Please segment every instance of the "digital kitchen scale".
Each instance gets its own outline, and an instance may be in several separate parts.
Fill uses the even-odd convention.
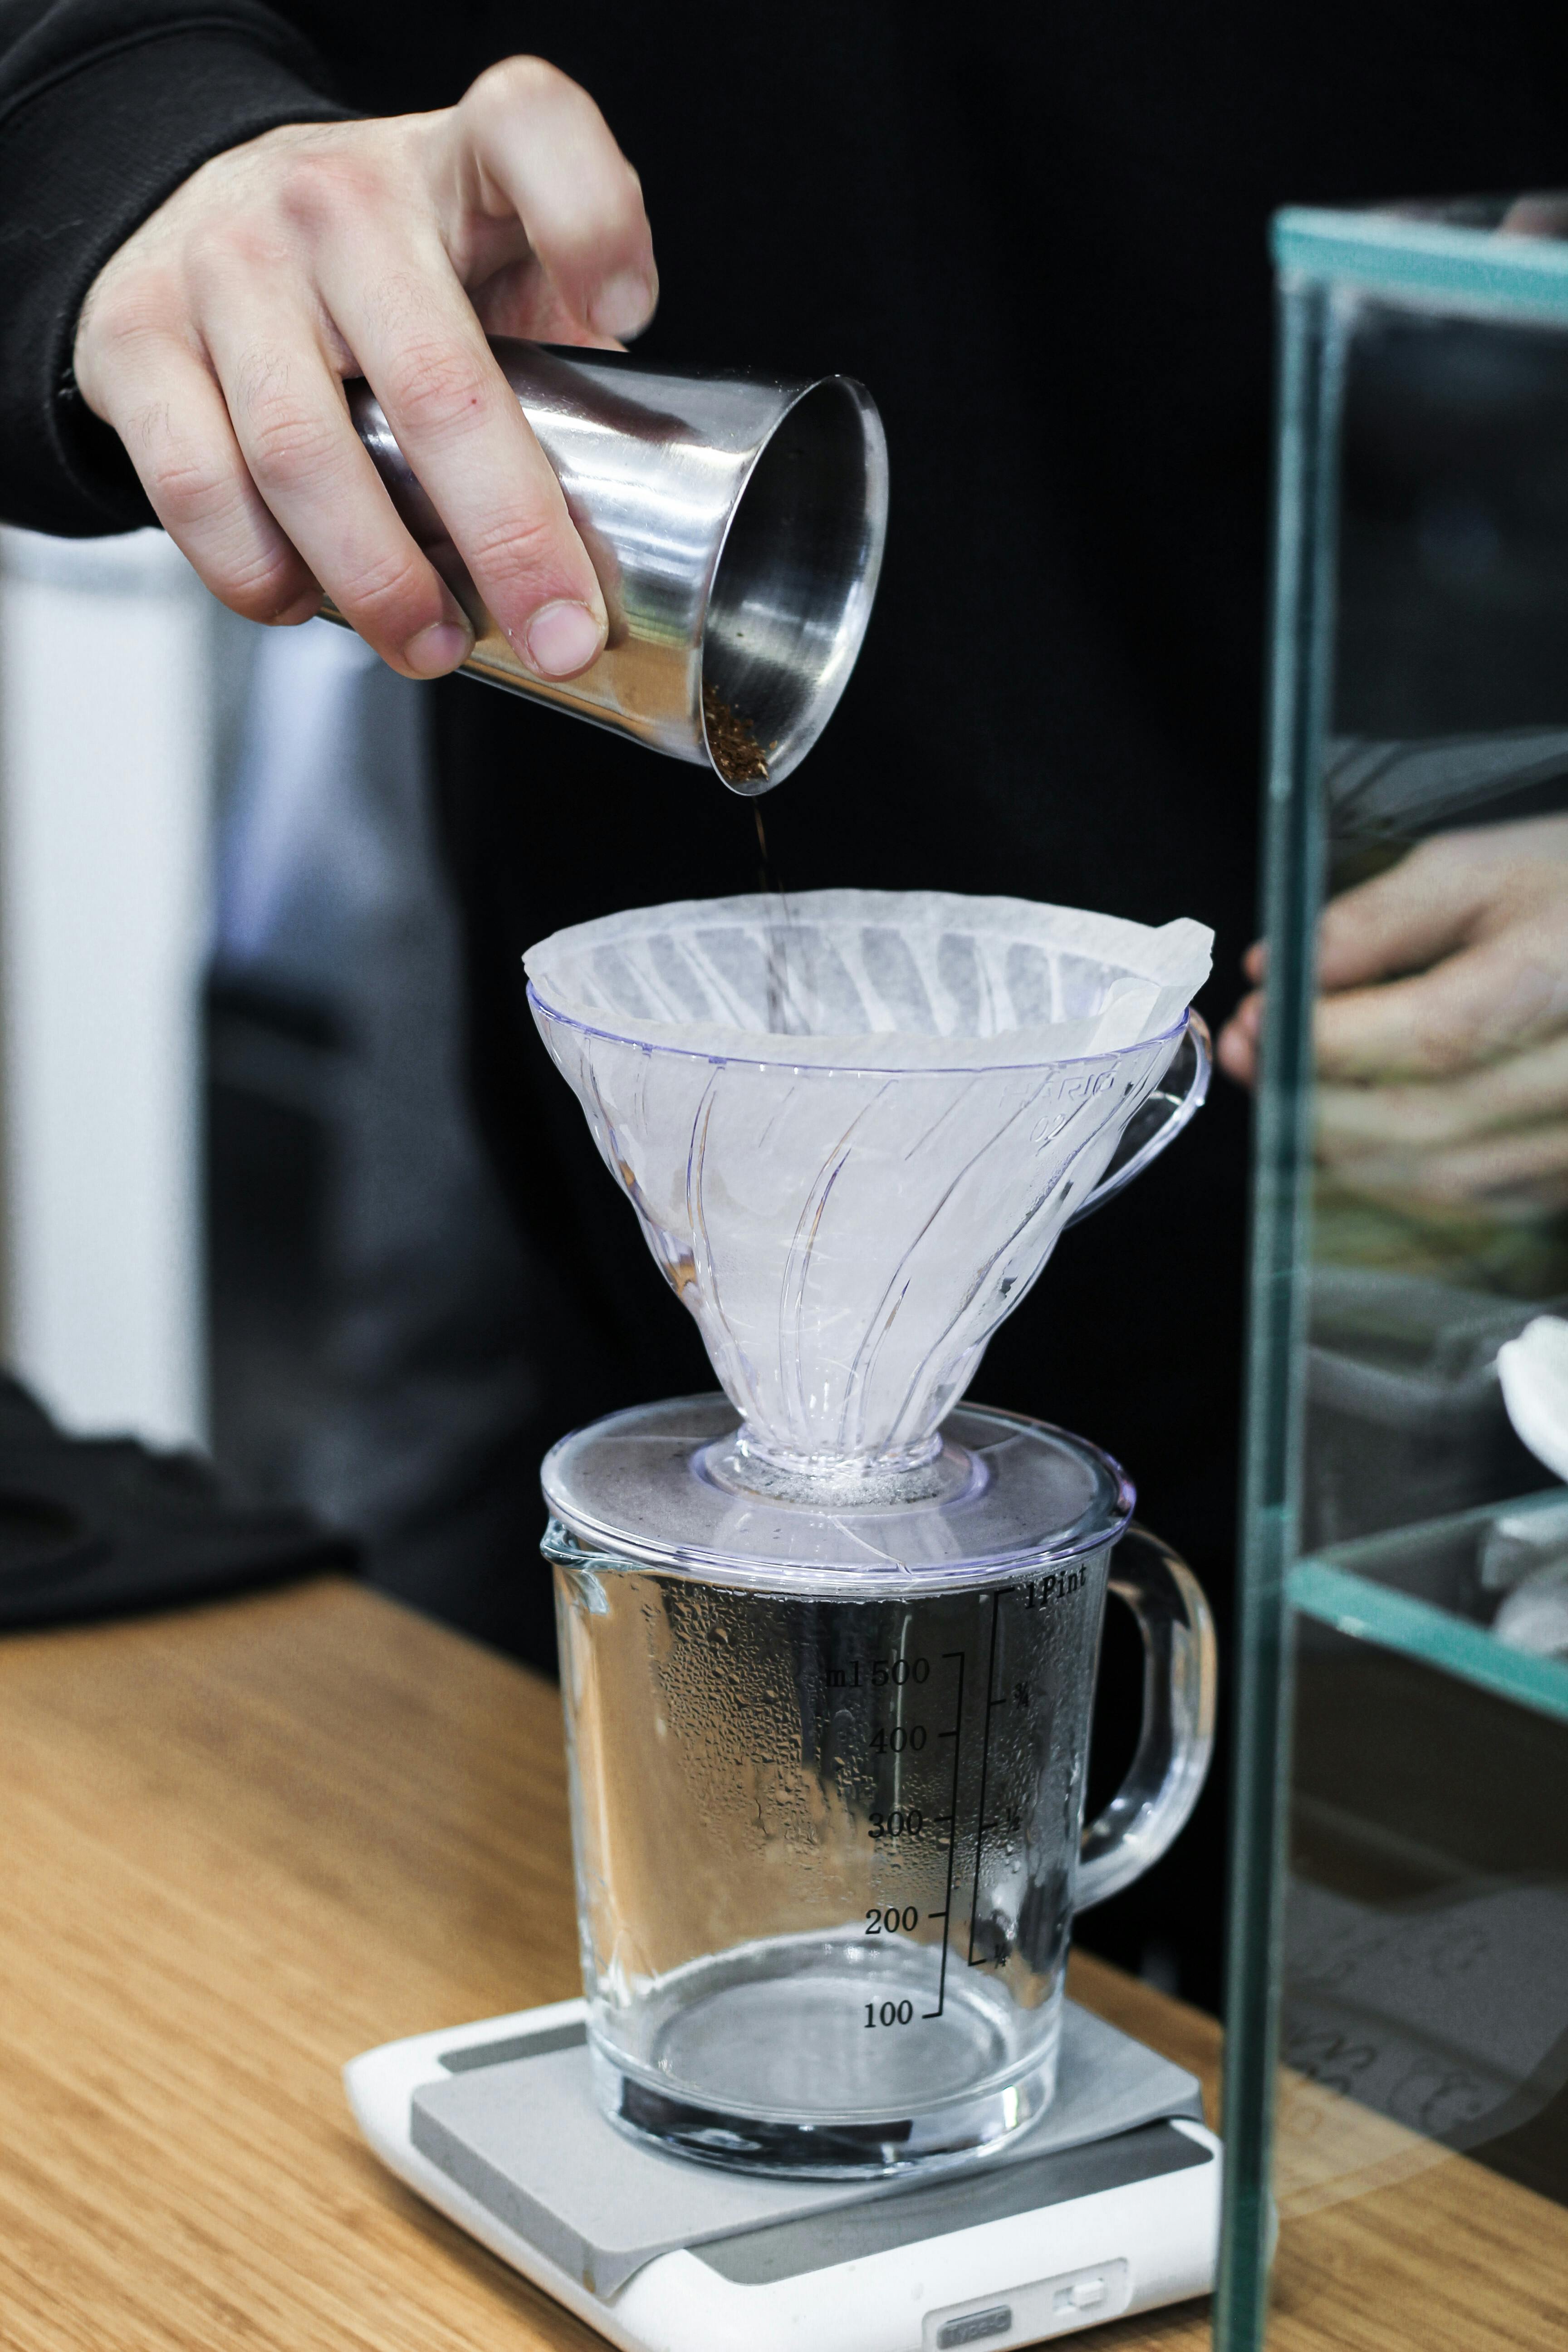
[[[354,2058],[343,2071],[350,2104],[371,2147],[411,2189],[626,2352],[944,2352],[964,2345],[1001,2352],[1207,2292],[1213,2284],[1220,2215],[1221,2144],[1204,2125],[1197,2079],[1080,2008],[1066,2004],[1057,2095],[1042,2119],[1004,2150],[909,2184],[775,2179],[674,2157],[622,2134],[600,2113],[590,2086],[584,2002],[580,1999],[396,2042]]]

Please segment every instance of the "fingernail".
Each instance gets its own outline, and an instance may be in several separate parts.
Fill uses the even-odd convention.
[[[473,632],[464,625],[444,622],[431,625],[416,633],[404,647],[404,657],[409,667],[421,677],[435,677],[446,674],[459,664],[473,648]]]
[[[543,606],[532,615],[524,631],[525,656],[540,675],[549,677],[565,677],[584,669],[597,657],[605,640],[605,627],[584,603],[559,600]]]
[[[270,618],[268,625],[286,627],[296,626],[320,614],[323,599],[321,588],[313,587],[279,608]]]
[[[626,272],[614,277],[599,289],[590,306],[589,323],[599,334],[622,340],[635,336],[647,322],[656,305],[657,290],[641,273]]]

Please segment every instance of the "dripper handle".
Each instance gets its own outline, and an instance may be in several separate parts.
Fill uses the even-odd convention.
[[[1142,1105],[1105,1176],[1065,1222],[1068,1227],[1095,1212],[1138,1177],[1181,1133],[1205,1101],[1212,1073],[1212,1039],[1205,1019],[1189,1007],[1183,1038],[1161,1087]],[[1136,1139],[1152,1111],[1163,1105],[1164,1110],[1141,1141]],[[1184,1058],[1192,1066],[1184,1082],[1177,1074]]]
[[[1122,1890],[1163,1853],[1187,1822],[1206,1779],[1214,1744],[1217,1663],[1213,1618],[1202,1589],[1185,1563],[1163,1543],[1133,1522],[1111,1555],[1109,1589],[1132,1610],[1143,1639],[1144,1672],[1142,1726],[1136,1753],[1122,1785],[1106,1809],[1083,1832],[1075,1906],[1079,1912]]]

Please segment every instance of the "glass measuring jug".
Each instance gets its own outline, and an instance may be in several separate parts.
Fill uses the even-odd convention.
[[[1131,1493],[1108,1459],[1077,1439],[967,1407],[955,1416],[960,1442],[1003,1431],[1009,1447],[1055,1448],[1083,1473],[1088,1505],[1063,1536],[992,1564],[933,1560],[891,1574],[754,1562],[743,1580],[709,1555],[704,1570],[653,1565],[552,1521],[544,1549],[554,1564],[590,2046],[601,2100],[618,2121],[690,2155],[774,2171],[875,2177],[999,2144],[1040,2114],[1052,2095],[1071,1915],[1136,1877],[1176,1835],[1201,1787],[1213,1733],[1214,1653],[1207,1608],[1192,1575],[1163,1545],[1126,1524]],[[1108,1586],[1135,1610],[1147,1655],[1143,1737],[1123,1790],[1083,1838],[1085,1769],[1103,1607]],[[906,1554],[941,1552],[923,1521],[963,1522],[964,1505],[880,1514],[910,1524]],[[730,1522],[762,1546],[789,1544],[789,1507],[759,1515],[742,1501]]]

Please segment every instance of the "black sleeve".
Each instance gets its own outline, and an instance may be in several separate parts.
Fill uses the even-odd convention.
[[[72,342],[81,301],[104,260],[195,169],[216,153],[282,123],[342,120],[352,112],[332,100],[322,64],[287,17],[250,0],[0,0],[0,519],[60,536],[89,536],[142,527],[154,519],[116,437],[85,409],[69,374]]]

